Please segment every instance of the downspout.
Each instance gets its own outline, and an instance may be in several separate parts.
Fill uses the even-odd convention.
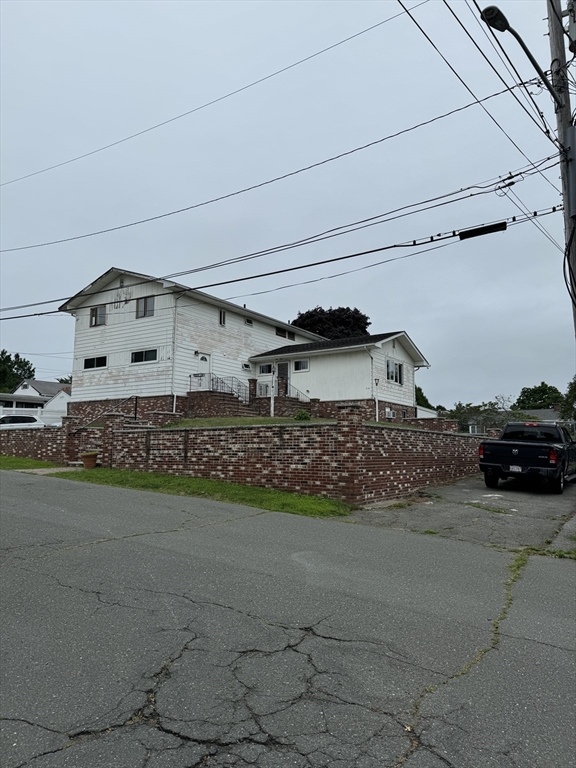
[[[374,361],[373,357],[367,347],[363,347],[369,356],[371,361],[370,368],[371,390],[371,396],[375,403],[375,419],[377,423],[379,419],[379,407],[377,395],[374,389]]]
[[[175,296],[175,314],[173,327],[172,350],[172,364],[171,387],[171,391],[173,398],[172,413],[176,413],[176,405],[175,382],[176,351],[176,347],[178,308],[178,300],[181,296],[181,294]]]
[[[272,365],[271,393],[270,398],[270,416],[274,418],[274,402],[275,384],[276,364],[275,360]]]

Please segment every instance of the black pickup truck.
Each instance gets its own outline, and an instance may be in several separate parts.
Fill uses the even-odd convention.
[[[565,425],[557,422],[512,422],[505,426],[498,440],[485,440],[479,446],[480,469],[484,474],[485,483],[488,488],[496,488],[500,479],[515,478],[535,478],[547,483],[553,493],[563,494],[565,482],[576,477],[576,442]]]

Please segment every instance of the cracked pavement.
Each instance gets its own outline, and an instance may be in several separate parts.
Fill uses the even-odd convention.
[[[518,554],[462,541],[369,525],[349,525],[197,499],[112,488],[2,471],[2,663],[1,760],[4,768],[441,768],[569,768],[574,758],[575,562],[531,556],[520,563]],[[558,497],[537,498],[538,520],[570,516],[553,505]],[[509,567],[515,562],[520,579],[513,583]]]

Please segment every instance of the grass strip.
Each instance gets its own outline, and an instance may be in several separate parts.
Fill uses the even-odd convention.
[[[224,502],[240,504],[267,510],[314,517],[332,517],[349,515],[350,507],[343,502],[331,499],[292,493],[285,491],[250,486],[209,479],[178,476],[113,469],[100,468],[94,470],[66,471],[54,473],[49,476],[83,482],[183,496],[208,498]]]
[[[0,470],[7,470],[30,469],[44,468],[57,467],[59,464],[52,462],[19,457],[12,456],[0,455]]]

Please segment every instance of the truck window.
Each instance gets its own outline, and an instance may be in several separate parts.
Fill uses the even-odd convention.
[[[557,427],[546,425],[527,426],[525,425],[511,425],[504,429],[501,439],[513,441],[540,442],[562,442],[560,431]]]

